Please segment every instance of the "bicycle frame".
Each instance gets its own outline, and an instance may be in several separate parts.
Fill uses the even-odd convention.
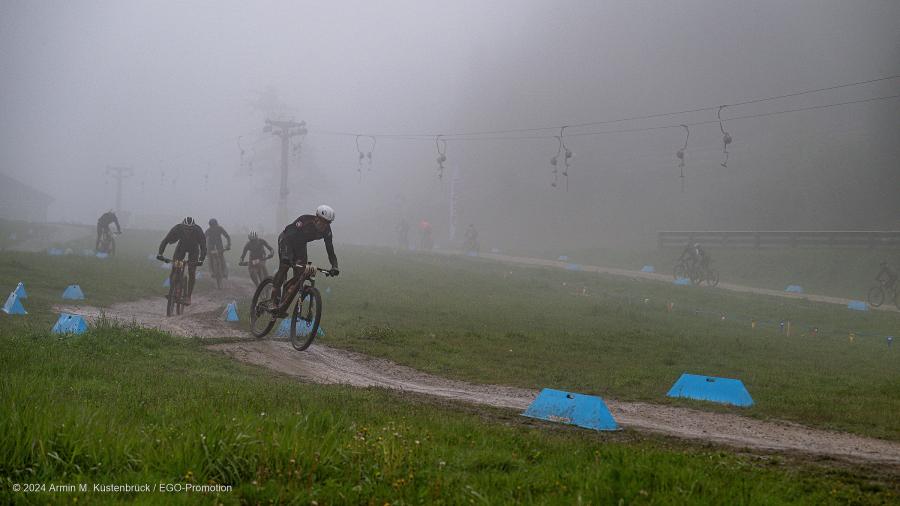
[[[295,271],[299,271],[289,280],[284,284],[284,293],[281,305],[278,309],[285,312],[293,302],[296,296],[308,287],[315,286],[315,276],[318,270],[310,261],[306,266],[296,265],[294,267]]]

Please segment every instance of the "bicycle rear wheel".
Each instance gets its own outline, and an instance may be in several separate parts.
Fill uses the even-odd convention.
[[[870,289],[868,293],[867,302],[873,307],[878,307],[882,305],[885,299],[885,292],[882,286],[875,286]]]
[[[687,276],[685,265],[682,263],[678,263],[680,264],[676,264],[673,270],[673,275],[676,280],[682,278],[686,278]]]
[[[322,309],[321,296],[319,291],[314,287],[308,287],[303,293],[301,297],[297,302],[292,313],[290,329],[290,336],[293,347],[299,351],[304,351],[311,345],[318,331],[320,325]]]
[[[708,286],[715,287],[719,284],[719,272],[715,269],[709,269],[706,274],[706,282]]]
[[[255,292],[251,303],[250,314],[250,329],[252,334],[257,338],[261,338],[267,335],[273,328],[277,320],[269,310],[273,283],[271,278],[267,278],[261,281]]]

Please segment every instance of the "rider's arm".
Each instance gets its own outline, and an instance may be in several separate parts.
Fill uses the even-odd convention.
[[[224,249],[230,249],[231,247],[231,239],[229,235],[226,230],[222,227],[222,233],[226,239],[227,240],[227,244]]]
[[[249,252],[250,248],[250,242],[248,241],[245,245],[244,247],[240,258],[240,262],[244,262],[244,259],[247,253]]]
[[[274,256],[274,249],[264,240],[262,240],[262,246],[269,251],[269,255],[267,256]]]
[[[199,232],[198,231],[199,238],[200,254],[199,258],[199,262],[203,262],[205,260],[207,253],[207,246],[205,236],[202,231],[198,226]]]
[[[118,219],[114,215],[113,222],[116,224],[117,230],[118,233],[121,234],[121,228]]]
[[[336,256],[334,250],[332,238],[332,234],[330,233],[324,237],[324,240],[329,260],[333,269],[338,269],[338,264]]]
[[[177,241],[177,231],[178,225],[172,228],[169,232],[164,238],[160,244],[158,252],[158,255],[162,255],[167,245],[173,243]]]

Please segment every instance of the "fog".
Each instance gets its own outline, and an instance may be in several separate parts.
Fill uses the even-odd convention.
[[[717,106],[900,75],[900,3],[827,1],[585,2],[568,1],[212,2],[58,2],[5,0],[0,9],[0,172],[52,195],[49,220],[91,223],[115,203],[116,182],[107,172],[109,166],[130,166],[133,175],[123,181],[122,212],[132,226],[167,228],[188,214],[203,222],[214,216],[229,230],[252,228],[272,233],[286,224],[277,222],[281,142],[263,129],[266,119],[305,121],[309,134],[294,139],[289,158],[289,216],[305,215],[324,202],[336,208],[335,236],[341,242],[393,244],[397,220],[433,222],[439,246],[459,246],[459,227],[477,223],[484,245],[511,249],[538,245],[601,246],[648,240],[660,229],[896,229],[900,224],[900,98],[830,106],[900,94],[900,77],[722,109],[723,127],[733,138],[725,168]],[[592,125],[566,128],[562,139],[575,156],[555,189],[550,159],[557,153],[561,125]],[[679,124],[691,125],[682,179],[676,155],[686,136]],[[447,159],[440,179],[435,136],[445,134]],[[686,110],[692,113],[621,122],[609,121]],[[359,139],[363,153],[372,152],[360,165],[356,134],[373,135]],[[748,118],[737,118],[821,106],[817,109]]]

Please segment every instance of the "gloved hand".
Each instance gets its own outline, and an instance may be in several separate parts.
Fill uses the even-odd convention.
[[[202,266],[204,262],[203,260],[199,260],[197,263],[197,267],[198,267]]]
[[[335,277],[339,275],[339,269],[334,267],[329,271],[329,275]]]
[[[161,261],[165,261],[165,257],[161,254],[158,254],[156,257],[157,260]]]

